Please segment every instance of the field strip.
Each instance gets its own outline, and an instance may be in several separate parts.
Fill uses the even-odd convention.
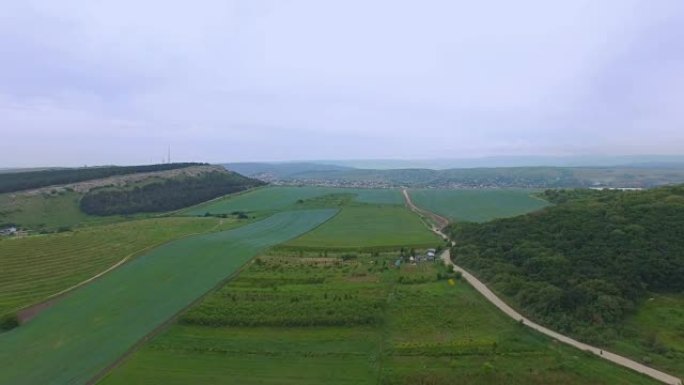
[[[104,368],[86,383],[86,385],[94,385],[99,382],[112,371],[123,364],[134,353],[149,341],[173,325],[181,314],[190,308],[200,303],[205,298],[213,292],[219,289],[228,282],[236,277],[248,267],[249,263],[246,263],[228,276],[223,279],[212,288],[179,310],[171,317],[151,331],[132,346],[123,354],[108,366]]]
[[[53,305],[56,300],[72,291],[93,281],[101,277],[122,265],[130,259],[147,251],[165,244],[171,242],[188,237],[212,232],[224,223],[222,220],[210,229],[204,232],[186,234],[173,240],[162,242],[142,248],[129,254],[111,266],[89,278],[74,285],[44,298],[38,302],[9,311],[8,313],[17,313],[21,322],[24,323],[30,320],[47,307]]]
[[[159,214],[157,217],[162,217],[178,215],[182,215],[183,212],[198,208],[204,205],[230,197],[234,197],[253,192],[257,190],[262,189],[267,186],[257,186],[244,190],[220,196],[207,201],[202,202],[194,205],[169,212]]]
[[[267,248],[299,236],[326,221],[338,210],[322,209],[279,213],[263,220],[234,229],[188,237],[167,243],[123,264],[87,285],[80,287],[44,311],[29,323],[0,335],[0,384],[87,384],[159,327],[238,270],[255,255]]]
[[[530,328],[548,336],[556,340],[586,352],[590,352],[601,358],[648,376],[654,379],[669,385],[682,385],[681,379],[637,362],[625,357],[601,349],[578,341],[535,323],[517,312],[502,300],[482,282],[463,268],[453,263],[450,256],[450,251],[448,247],[441,255],[445,264],[453,266],[455,271],[459,271],[470,285],[472,286],[491,303],[508,316]],[[403,190],[407,201],[407,205],[420,215],[424,215],[427,211],[417,208],[411,201],[407,191]],[[446,240],[449,238],[439,229],[432,228],[432,230]]]

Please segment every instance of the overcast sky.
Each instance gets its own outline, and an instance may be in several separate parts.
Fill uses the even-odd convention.
[[[54,165],[159,163],[171,144],[173,160],[220,161],[385,158],[456,158],[498,155],[679,154],[684,153],[684,0],[454,1],[345,0],[335,1],[128,1],[23,1],[4,1],[0,8],[0,167]]]

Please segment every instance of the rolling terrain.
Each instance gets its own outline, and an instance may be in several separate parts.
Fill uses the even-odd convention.
[[[34,304],[90,278],[126,258],[131,258],[153,246],[157,246],[179,237],[238,226],[239,222],[212,218],[160,218],[146,219],[109,225],[85,227],[72,232],[10,239],[0,239],[0,264],[4,267],[0,271],[0,315],[13,313],[22,308]]]
[[[115,173],[104,178],[88,179],[93,177],[107,175],[108,168],[67,169],[69,178],[62,177],[59,173],[49,182],[77,180],[69,183],[0,194],[0,229],[11,225],[34,232],[66,231],[78,226],[126,221],[132,216],[143,217],[156,213],[183,208],[221,196],[260,186],[263,182],[232,173],[219,166],[191,164],[180,164],[173,168],[169,165],[142,166],[114,168],[110,171]],[[35,185],[40,185],[41,172],[12,173],[6,175],[23,175]],[[10,186],[21,183],[14,180],[3,180],[8,176],[2,175],[0,181]],[[161,167],[163,171],[150,171]]]
[[[411,197],[415,204],[432,212],[448,218],[452,221],[483,222],[498,218],[512,217],[541,209],[550,204],[541,198],[533,196],[540,190],[520,189],[420,189],[410,191]]]
[[[430,232],[421,221],[420,218],[403,207],[397,206],[369,205],[349,205],[342,208],[339,214],[322,226],[287,243],[283,247],[291,249],[348,250],[361,249],[383,250],[405,248],[426,248],[435,247],[443,243],[441,239]]]
[[[663,164],[651,164],[602,167],[494,167],[434,169],[422,168],[376,169],[347,168],[337,169],[318,169],[311,167],[284,171],[277,167],[271,169],[268,174],[259,173],[249,174],[253,168],[246,168],[246,175],[259,178],[278,184],[311,185],[344,187],[445,188],[553,188],[629,187],[643,188],[680,183],[684,183],[684,163]]]
[[[267,219],[232,230],[184,238],[161,246],[126,264],[88,285],[78,289],[25,325],[0,335],[0,383],[20,385],[56,383],[85,384],[123,355],[144,337],[199,297],[235,272],[248,260],[261,250],[292,238],[317,226],[334,215],[335,210],[313,210],[277,214]]]
[[[439,264],[404,265],[399,269],[392,267],[396,257],[393,253],[350,258],[336,253],[321,258],[317,253],[289,254],[272,251],[257,258],[237,277],[180,316],[178,322],[136,352],[102,381],[104,385],[161,383],[168,384],[211,383],[216,384],[454,384],[656,384],[652,380],[574,349],[563,346],[521,326],[501,313],[464,282],[449,273]]]
[[[0,254],[8,267],[0,273],[0,314],[35,303],[113,267],[112,271],[66,294],[22,326],[0,334],[0,362],[16,362],[20,365],[0,365],[0,383],[89,383],[100,378],[104,384],[166,383],[343,384],[495,384],[653,384],[652,380],[537,334],[500,313],[462,279],[436,262],[408,263],[409,254],[422,255],[426,249],[444,244],[420,218],[405,206],[401,189],[265,186],[215,199],[153,218],[141,219],[147,215],[94,217],[77,210],[83,192],[65,190],[24,196],[61,201],[62,205],[33,204],[25,216],[60,217],[48,229],[71,220],[75,227],[59,234],[0,239]],[[543,197],[556,205],[522,217],[492,220],[537,210],[549,204],[523,189],[465,190],[422,189],[410,191],[416,204],[459,222],[451,228],[455,237],[490,234],[480,229],[526,219],[521,229],[541,217],[586,205],[601,215],[613,214],[616,192],[546,192]],[[630,355],[645,354],[643,341],[649,344],[648,361],[659,367],[677,371],[678,343],[664,344],[665,338],[677,341],[679,296],[675,293],[655,292],[649,306],[625,317],[625,328],[609,346]],[[152,179],[87,190],[125,195],[165,181]],[[641,213],[679,206],[676,190],[659,190],[663,207],[639,200]],[[465,242],[453,250],[472,253],[473,246]]]
[[[399,190],[395,189],[360,189],[306,186],[302,187],[286,186],[268,186],[248,193],[229,196],[183,210],[178,214],[183,215],[228,214],[238,211],[251,213],[258,212],[272,212],[287,209],[297,209],[303,207],[303,203],[308,200],[334,194],[346,194],[351,195],[351,199],[357,202],[381,204],[402,205],[403,199]]]
[[[117,176],[128,175],[143,174],[142,179],[151,174],[160,173],[173,170],[179,170],[187,168],[201,166],[201,163],[171,163],[169,164],[163,164],[139,166],[110,166],[75,168],[63,168],[28,170],[18,170],[14,172],[0,174],[0,193],[12,192],[36,189],[43,187],[70,185],[76,185],[81,182],[106,179]]]
[[[542,324],[579,339],[628,356],[635,360],[678,376],[684,376],[681,328],[683,324],[682,313],[676,310],[677,299],[681,297],[684,268],[682,234],[684,211],[681,187],[667,187],[640,192],[596,191],[547,191],[544,196],[557,205],[538,213],[481,224],[458,224],[451,229],[456,245],[451,252],[454,262],[470,270],[489,285],[522,313]]]

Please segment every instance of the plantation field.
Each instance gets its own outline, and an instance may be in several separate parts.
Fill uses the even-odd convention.
[[[286,244],[285,247],[294,248],[331,249],[359,249],[368,248],[381,249],[405,247],[409,248],[413,247],[420,248],[434,247],[442,243],[441,239],[428,230],[417,215],[402,206],[372,205],[350,205],[342,208],[339,214],[322,226]]]
[[[493,219],[516,216],[540,209],[550,204],[531,195],[539,190],[521,189],[462,189],[458,190],[438,189],[423,189],[421,190],[410,190],[410,195],[414,203],[420,207],[448,218],[453,221],[485,222]]]
[[[137,342],[161,324],[233,273],[260,250],[284,242],[316,227],[335,214],[335,210],[312,210],[280,213],[261,221],[231,230],[188,237],[165,244],[126,264],[86,286],[80,288],[51,307],[27,324],[0,335],[0,383],[17,385],[59,383],[84,384],[121,356]]]
[[[331,194],[353,194],[355,201],[364,203],[387,204],[402,205],[403,199],[399,190],[381,189],[360,189],[317,187],[297,187],[277,186],[257,189],[246,193],[230,196],[191,208],[180,212],[185,215],[203,215],[208,212],[214,214],[227,214],[237,211],[253,212],[264,211],[277,211],[297,208],[297,201],[303,201]]]
[[[628,318],[621,329],[621,334],[610,344],[609,348],[615,351],[642,361],[650,362],[654,366],[668,373],[684,378],[684,294],[655,294],[639,307],[636,313]]]
[[[79,283],[105,270],[126,257],[182,236],[233,227],[240,224],[235,220],[221,220],[214,218],[159,218],[139,220],[109,225],[86,227],[69,232],[54,234],[15,238],[0,239],[0,315],[8,313],[37,302]]]
[[[468,285],[447,273],[443,267],[435,264],[404,265],[398,270],[393,267],[396,255],[355,256],[348,253],[323,257],[314,252],[285,254],[273,252],[256,259],[237,277],[183,314],[177,323],[136,352],[101,382],[106,385],[141,384],[323,384],[465,384],[656,384],[651,380],[574,349],[559,345],[507,318]]]
[[[54,231],[60,228],[71,227],[83,224],[93,224],[110,223],[125,220],[120,216],[102,218],[88,215],[80,211],[79,204],[81,194],[74,192],[60,192],[62,193],[29,195],[8,193],[0,195],[0,225],[10,223],[34,230]]]

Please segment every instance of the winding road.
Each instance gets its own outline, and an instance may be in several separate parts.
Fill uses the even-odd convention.
[[[578,341],[533,322],[516,311],[508,305],[495,294],[481,281],[464,269],[452,262],[450,255],[450,251],[448,248],[440,255],[445,264],[453,266],[454,270],[460,272],[465,280],[489,301],[508,316],[522,323],[526,326],[559,341],[584,351],[590,352],[604,359],[646,375],[654,379],[669,385],[682,385],[681,379],[624,357]],[[412,201],[406,188],[403,193],[408,207],[413,211],[437,224],[430,229],[447,241],[450,239],[441,231],[448,222],[444,223],[445,218],[438,215],[417,207]]]

